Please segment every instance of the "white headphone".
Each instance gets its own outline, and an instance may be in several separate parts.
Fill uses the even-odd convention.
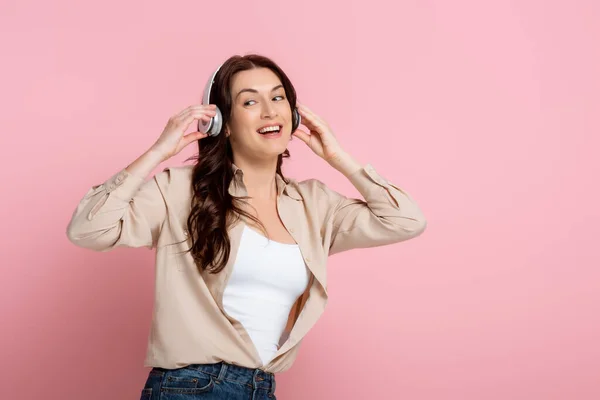
[[[200,120],[198,122],[198,131],[208,134],[210,136],[216,136],[220,133],[222,126],[222,116],[221,112],[217,106],[216,108],[216,115],[207,122]],[[215,76],[220,69],[223,64],[221,64],[212,75],[206,84],[203,95],[202,102],[203,105],[207,105],[210,104],[210,96],[212,87],[214,83]]]

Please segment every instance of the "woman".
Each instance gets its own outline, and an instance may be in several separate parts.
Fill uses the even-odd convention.
[[[283,71],[270,59],[257,55],[231,56],[216,72],[207,104],[193,105],[172,116],[158,140],[136,160],[100,185],[93,186],[78,204],[68,227],[68,237],[76,245],[103,252],[119,246],[155,248],[156,252],[155,303],[145,365],[151,367],[141,398],[256,399],[275,398],[275,373],[290,369],[302,340],[321,315],[327,302],[326,260],[329,255],[354,248],[381,246],[414,238],[424,231],[426,222],[418,206],[406,192],[382,178],[370,165],[362,166],[342,148],[325,122],[304,105],[297,105],[295,89]],[[281,166],[293,134],[343,175],[357,188],[365,200],[346,198],[314,178],[300,182],[283,177]],[[170,167],[144,181],[154,168],[196,140],[200,150],[194,166]],[[223,127],[210,135],[201,132],[183,133],[196,120],[200,128],[216,122],[219,116]],[[296,129],[301,120],[310,133]]]

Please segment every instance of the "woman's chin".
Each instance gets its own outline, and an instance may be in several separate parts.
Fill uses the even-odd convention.
[[[290,141],[289,139],[280,138],[276,140],[269,140],[265,142],[267,143],[263,143],[263,147],[267,153],[271,154],[275,154],[277,155],[282,153],[286,150],[288,146]]]
[[[253,158],[269,159],[278,156],[286,151],[290,142],[289,138],[286,139],[282,137],[278,139],[270,139],[268,140],[264,139],[259,142],[248,143],[247,147],[242,145],[242,148],[238,149],[242,152]],[[234,154],[236,150],[234,147]]]

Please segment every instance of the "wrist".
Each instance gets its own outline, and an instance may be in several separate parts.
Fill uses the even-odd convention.
[[[159,164],[165,161],[170,157],[166,152],[161,150],[160,148],[152,146],[152,147],[145,152],[146,157],[150,159],[156,160]]]
[[[328,162],[332,167],[340,172],[347,177],[351,176],[353,174],[357,171],[362,168],[362,165],[348,153],[342,151],[334,158],[328,161]]]

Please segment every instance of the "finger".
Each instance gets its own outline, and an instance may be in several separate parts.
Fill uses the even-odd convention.
[[[307,126],[310,130],[314,130],[321,134],[323,127],[319,122],[315,120],[314,116],[306,112],[305,110],[299,109],[300,114],[302,118],[302,120],[301,124]]]
[[[208,123],[212,117],[209,115],[202,114],[198,115],[191,114],[191,115],[186,118],[184,123],[188,124],[188,125],[192,123],[195,120],[200,120],[204,122]]]
[[[215,111],[216,109],[216,105],[212,104],[195,104],[186,108],[176,115],[179,116],[185,114],[192,110],[206,110]]]
[[[303,104],[299,104],[299,112],[300,110],[304,112],[304,115],[306,115],[310,116],[315,123],[318,123],[324,126],[326,125],[325,121],[321,118],[309,108]]]
[[[194,141],[200,140],[208,136],[208,134],[200,132],[191,132],[183,137],[182,139],[184,143],[185,146]]]
[[[314,124],[316,124],[320,122],[318,117],[307,107],[302,104],[298,106],[298,110],[302,116],[306,117],[308,119]]]
[[[179,116],[184,117],[189,114],[191,113],[198,112],[202,112],[208,114],[212,116],[216,115],[216,109],[212,109],[205,106],[199,106],[197,107],[189,108],[180,113]]]
[[[197,115],[204,114],[212,117],[216,115],[216,110],[197,109],[193,109],[187,112],[189,113],[186,114]]]
[[[293,135],[297,137],[302,141],[307,144],[309,143],[310,139],[311,138],[309,134],[299,129],[297,129],[294,133],[293,131]]]
[[[179,120],[187,122],[193,120],[195,117],[195,119],[199,119],[208,120],[216,115],[216,111],[204,110],[191,110],[186,113],[180,116]]]
[[[208,123],[212,117],[208,115],[203,112],[191,112],[186,115],[181,117],[176,118],[173,122],[174,126],[184,131],[187,130],[194,120],[201,120]]]

